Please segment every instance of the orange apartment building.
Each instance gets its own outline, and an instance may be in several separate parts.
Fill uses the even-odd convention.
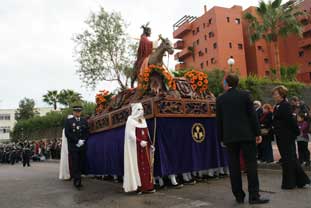
[[[229,67],[227,61],[229,57],[234,57],[235,63],[232,70],[238,69],[240,74],[244,76],[252,74],[262,77],[270,75],[270,69],[274,67],[274,49],[264,40],[260,40],[251,45],[248,33],[248,23],[242,19],[246,11],[256,15],[256,7],[250,7],[244,11],[241,6],[234,6],[230,8],[214,7],[207,12],[205,7],[203,15],[198,18],[189,16],[185,16],[174,24],[174,30],[173,35],[175,39],[180,39],[174,44],[175,48],[180,50],[175,56],[175,60],[180,62],[175,66],[176,70],[186,68],[206,69],[211,70],[215,68],[223,69],[229,72]],[[279,40],[280,57],[281,65],[299,65],[299,71],[297,75],[297,79],[302,82],[311,83],[311,21],[305,17],[300,19],[304,26],[303,33],[303,37],[291,36],[285,39]],[[301,9],[311,14],[311,0],[298,0],[297,3]]]
[[[237,69],[242,76],[247,76],[243,36],[242,19],[242,6],[234,6],[230,8],[214,7],[207,12],[205,5],[204,10],[204,14],[200,17],[185,16],[174,24],[174,29],[173,36],[175,39],[179,39],[175,44],[175,48],[180,50],[182,50],[175,54],[175,60],[180,61],[176,66],[176,70],[186,68],[204,69],[211,70],[215,68],[226,69],[224,70],[229,71],[229,66],[226,61],[230,58],[234,58],[235,62],[233,66],[233,71]]]
[[[306,17],[303,18],[300,18],[301,23],[304,25],[302,38],[292,35],[284,39],[280,39],[279,44],[280,55],[280,59],[281,65],[287,66],[290,65],[296,65],[299,67],[299,71],[297,75],[297,79],[302,82],[311,83],[311,27],[310,20]],[[242,21],[243,29],[244,40],[246,55],[246,63],[248,71],[248,74],[253,74],[257,75],[261,77],[270,75],[270,69],[275,67],[274,58],[274,50],[272,46],[264,40],[260,40],[253,44],[250,44],[250,39],[248,33],[248,24],[246,21]],[[311,11],[311,0],[304,1],[297,1],[297,3],[301,9],[307,12]],[[256,16],[256,7],[250,7],[243,12],[244,13],[248,12]]]

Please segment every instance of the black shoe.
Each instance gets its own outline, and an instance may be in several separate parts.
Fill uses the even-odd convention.
[[[187,185],[195,185],[196,184],[196,180],[191,180],[189,181],[185,181],[184,184]]]
[[[239,204],[244,204],[244,198],[236,198],[236,202]]]
[[[266,198],[259,197],[257,198],[249,199],[249,204],[264,204],[269,203],[270,200]]]
[[[184,185],[182,184],[175,184],[177,185],[172,185],[173,188],[178,189],[182,188]]]

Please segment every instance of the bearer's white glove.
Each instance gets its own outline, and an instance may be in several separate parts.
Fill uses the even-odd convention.
[[[141,141],[140,144],[142,148],[143,146],[143,148],[147,146],[147,142],[145,141]]]
[[[79,147],[83,146],[84,144],[84,140],[79,140],[76,146]]]
[[[155,152],[155,148],[152,144],[151,146],[151,151],[154,152]]]

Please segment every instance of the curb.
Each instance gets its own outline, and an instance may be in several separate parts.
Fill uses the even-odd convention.
[[[271,170],[280,170],[282,169],[280,164],[258,164],[258,169]],[[304,171],[309,172],[311,172],[311,168],[310,166],[308,167],[303,167]]]

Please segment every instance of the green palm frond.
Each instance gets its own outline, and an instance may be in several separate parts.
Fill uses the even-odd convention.
[[[274,0],[271,5],[272,5],[272,8],[276,9],[280,7],[281,7],[282,1],[283,0]]]

